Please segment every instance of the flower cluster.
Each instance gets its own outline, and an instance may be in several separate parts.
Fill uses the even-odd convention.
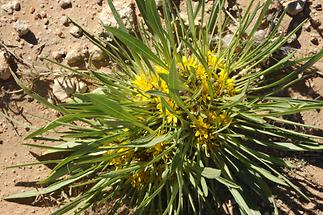
[[[180,80],[184,83],[185,87],[192,90],[188,91],[183,90],[180,94],[184,97],[192,97],[192,92],[197,91],[201,92],[200,96],[196,98],[195,102],[190,101],[190,104],[194,118],[190,120],[191,123],[189,127],[192,131],[192,136],[196,137],[195,145],[204,147],[206,149],[210,147],[217,146],[216,135],[217,131],[227,126],[230,122],[230,116],[227,112],[215,110],[208,110],[207,106],[211,99],[211,91],[213,91],[213,96],[220,97],[232,96],[236,94],[234,83],[234,79],[230,78],[224,61],[216,56],[213,52],[209,51],[205,59],[208,65],[203,65],[195,56],[184,56],[176,63],[176,67]],[[173,111],[165,107],[161,97],[151,93],[153,91],[157,91],[165,95],[169,94],[169,88],[167,82],[162,76],[170,74],[167,70],[159,66],[155,66],[155,70],[150,72],[142,71],[138,72],[131,82],[136,92],[133,96],[133,100],[141,102],[147,105],[151,111],[161,118],[165,119],[164,123],[168,128],[179,124],[178,116],[184,119],[189,118],[186,113],[177,106],[175,102],[166,96],[162,98]],[[130,177],[131,184],[135,187],[139,187],[140,183],[146,182],[151,174],[148,170],[139,170]],[[152,158],[157,156],[163,152],[168,145],[164,143],[159,143],[153,147],[146,149],[144,153]],[[163,156],[163,162],[166,163],[169,161],[169,155]]]

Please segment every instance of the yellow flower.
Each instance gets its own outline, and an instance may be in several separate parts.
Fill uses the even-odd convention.
[[[236,93],[235,88],[234,79],[230,78],[226,80],[226,88],[228,95],[232,96]]]
[[[222,126],[225,126],[229,124],[230,122],[230,115],[229,117],[228,113],[224,112],[218,116],[220,117]]]
[[[198,65],[198,60],[197,62],[196,58],[192,57],[186,58],[188,57],[184,56],[182,58],[182,64],[180,64],[181,68],[184,69],[190,70],[192,68],[190,67],[196,68]]]
[[[140,74],[136,76],[134,81],[132,81],[133,84],[137,86],[137,88],[141,90],[142,91],[146,91],[151,90],[153,89],[152,78],[147,75],[143,73]]]
[[[217,57],[214,53],[215,52],[208,51],[208,66],[212,68],[225,69],[225,64],[224,66],[223,61],[222,59]]]
[[[163,108],[160,97],[155,100],[157,101],[157,105],[156,107],[161,113],[165,114],[167,121],[167,123],[173,123],[173,125],[177,124],[178,120],[176,116],[171,112],[167,109],[164,111],[163,112]],[[176,111],[177,107],[172,100],[169,99],[167,100],[166,101],[170,107],[171,107],[175,110],[177,114],[180,114],[180,111]]]
[[[193,128],[195,128],[195,136],[197,137],[201,144],[206,144],[208,141],[210,137],[209,131],[211,127],[209,124],[205,123],[203,118],[200,115],[197,120],[190,126]]]
[[[168,70],[163,67],[157,65],[155,68],[155,72],[158,73],[162,73],[167,74],[168,72]]]
[[[233,78],[229,78],[228,74],[225,69],[221,69],[221,70],[217,75],[216,86],[215,91],[216,95],[218,95],[219,96],[224,89],[229,96],[233,96],[235,93],[235,87],[234,80]]]
[[[138,171],[131,176],[130,177],[130,181],[133,187],[138,188],[142,185],[147,183],[149,179],[149,173],[148,171],[140,170]]]

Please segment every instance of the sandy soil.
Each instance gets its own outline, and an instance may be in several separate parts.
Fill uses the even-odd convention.
[[[52,57],[55,51],[67,52],[77,46],[90,50],[91,46],[84,37],[76,38],[70,34],[72,25],[62,25],[62,16],[67,15],[92,32],[99,32],[100,26],[97,17],[102,8],[106,6],[105,1],[81,0],[73,0],[71,8],[63,9],[56,0],[20,0],[21,9],[10,14],[0,9],[0,41],[7,45],[13,53],[20,58],[27,64],[32,65],[34,70],[20,65],[17,71],[24,79],[33,81],[34,89],[44,96],[50,95],[51,77],[52,71],[58,69],[40,60],[42,56]],[[0,211],[0,215],[27,214],[33,214],[42,215],[51,213],[52,205],[46,202],[19,204],[5,201],[1,199],[18,191],[26,190],[33,186],[32,182],[46,176],[49,170],[43,166],[35,166],[31,168],[5,169],[11,165],[30,162],[35,160],[30,152],[30,148],[21,144],[28,143],[23,139],[29,130],[16,121],[12,122],[0,114]],[[296,200],[295,195],[283,195],[289,192],[282,190],[278,202],[283,214],[323,214],[323,184],[322,153],[315,160],[308,154],[301,155],[294,159],[297,168],[289,172],[290,176],[300,183],[304,190],[308,191],[313,202],[309,203]],[[55,118],[56,113],[43,107],[21,92],[12,78],[5,81],[0,81],[0,110],[14,119],[26,125],[37,127],[45,124],[47,120]],[[305,56],[323,48],[322,29],[309,21],[305,25],[299,37],[291,46],[298,49],[297,56]],[[323,93],[323,79],[319,77],[307,81],[290,90],[292,97],[322,99]],[[323,127],[323,111],[311,111],[303,114],[303,122]],[[32,33],[26,38],[20,39],[13,26],[18,19],[27,23]],[[317,20],[323,20],[323,12],[314,8],[321,0],[312,0],[310,5],[306,10],[307,17],[313,17]],[[316,70],[323,72],[323,61],[316,63]],[[291,18],[287,18],[284,23],[283,28],[287,30],[291,22]],[[248,0],[237,1],[243,7],[248,4]],[[12,0],[0,0],[0,6],[7,3]],[[45,74],[50,78],[39,79],[41,74]],[[32,152],[41,153],[41,151],[32,148]],[[302,158],[306,162],[300,161]]]

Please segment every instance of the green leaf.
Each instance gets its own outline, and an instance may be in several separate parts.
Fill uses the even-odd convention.
[[[89,99],[92,101],[96,108],[109,116],[112,116],[116,118],[124,120],[133,124],[137,126],[145,129],[148,131],[152,132],[152,130],[148,127],[141,123],[132,115],[127,111],[117,102],[110,99],[103,95],[95,94],[86,94],[88,95],[84,95],[84,97]]]
[[[146,58],[152,61],[156,64],[164,68],[167,68],[166,64],[151,51],[143,42],[131,35],[121,30],[115,28],[109,27],[107,27],[107,30],[129,47],[135,51],[137,53],[141,54],[143,58]]]
[[[7,200],[20,199],[34,197],[46,194],[51,193],[60,189],[68,185],[85,177],[93,173],[95,171],[91,170],[87,170],[78,174],[67,179],[61,181],[45,188],[36,189],[19,193],[11,195],[5,198]]]
[[[112,11],[113,15],[119,26],[122,31],[127,32],[126,28],[119,14],[113,4],[112,0],[108,0],[108,4],[111,11]]]
[[[201,175],[206,178],[211,179],[215,179],[219,178],[221,174],[221,170],[212,168],[210,167],[202,167]]]

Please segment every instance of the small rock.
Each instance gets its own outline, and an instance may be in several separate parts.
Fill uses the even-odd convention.
[[[36,13],[34,17],[35,20],[41,19],[41,17],[39,13]]]
[[[107,57],[107,56],[101,49],[96,46],[90,51],[91,56],[91,60],[94,61],[102,61],[106,59]]]
[[[52,88],[54,96],[59,100],[61,101],[65,101],[68,98],[76,91],[76,87],[74,84],[69,78],[61,77],[54,80],[53,88]]]
[[[53,93],[57,99],[63,102],[65,101],[72,95],[76,92],[86,92],[87,88],[87,84],[82,81],[81,81],[75,77],[72,78],[68,77],[59,77],[54,80],[53,88],[52,86]]]
[[[282,4],[287,8],[287,13],[292,16],[294,16],[298,14],[303,11],[305,5],[307,0],[292,0],[290,1],[286,1],[286,2]]]
[[[135,6],[133,3],[125,4],[121,2],[122,3],[116,4],[115,5],[115,6],[123,22],[128,30],[131,30],[136,23],[137,22],[135,12]],[[119,27],[116,21],[113,16],[112,12],[107,8],[109,7],[104,7],[100,13],[98,15],[98,19],[101,24],[105,26]]]
[[[61,50],[59,51],[53,51],[52,53],[52,57],[58,62],[62,62],[64,57],[65,57],[66,54],[65,51]]]
[[[45,19],[44,22],[45,25],[48,25],[49,24],[49,20],[47,19]]]
[[[9,2],[7,4],[3,4],[1,7],[1,9],[8,13],[8,14],[12,14],[14,10],[15,11],[19,11],[21,8],[21,6],[19,2],[17,1],[13,1]]]
[[[233,34],[229,34],[225,35],[222,39],[222,43],[224,48],[230,47],[229,46],[234,36]]]
[[[96,3],[101,6],[103,1],[104,0],[96,0]]]
[[[66,57],[67,64],[71,65],[75,65],[81,63],[83,61],[84,57],[84,55],[82,53],[83,50],[79,47],[71,49],[67,54]]]
[[[19,11],[21,8],[21,6],[19,2],[17,1],[12,1],[11,4],[13,8],[15,11]]]
[[[78,84],[76,86],[76,92],[83,93],[85,93],[87,90],[87,84],[86,83],[81,81],[82,82],[78,82]]]
[[[47,17],[47,13],[45,11],[41,11],[40,14],[41,19],[42,18],[46,18]]]
[[[6,52],[2,51],[0,53],[0,79],[2,80],[6,80],[10,78],[11,76],[10,67],[5,57],[5,53]]]
[[[63,32],[62,31],[58,31],[60,32],[57,32],[57,36],[63,39],[64,37],[65,39],[65,36]]]
[[[253,36],[253,40],[255,44],[259,44],[263,42],[262,41],[265,39],[266,35],[266,31],[261,29],[261,30],[256,31],[254,35]]]
[[[317,3],[317,4],[313,6],[314,9],[318,11],[322,11],[323,7],[322,9],[322,4],[321,3]]]
[[[69,20],[67,16],[62,16],[60,19],[60,23],[65,26],[68,26],[69,24]]]
[[[289,46],[283,46],[277,50],[273,53],[274,58],[277,59],[282,59],[288,55],[296,52],[297,51],[293,48]]]
[[[10,7],[12,6],[8,3],[1,6],[2,11],[3,10],[9,14],[9,15],[12,14],[13,14],[13,8]]]
[[[15,23],[14,27],[20,37],[24,36],[25,35],[30,32],[28,25],[25,23],[19,20]]]
[[[61,8],[65,9],[73,7],[72,6],[71,0],[60,0],[59,4]]]
[[[81,28],[80,30],[80,28],[76,26],[72,26],[69,32],[70,32],[70,34],[77,38],[80,38],[82,35],[83,33]]]
[[[33,14],[35,12],[35,8],[33,7],[32,6],[29,10],[30,14]]]
[[[319,46],[319,42],[318,38],[313,36],[310,41],[311,41],[311,43],[317,46],[318,44]]]
[[[318,17],[314,17],[310,19],[310,22],[313,28],[316,29],[320,26],[321,26],[321,21]]]

